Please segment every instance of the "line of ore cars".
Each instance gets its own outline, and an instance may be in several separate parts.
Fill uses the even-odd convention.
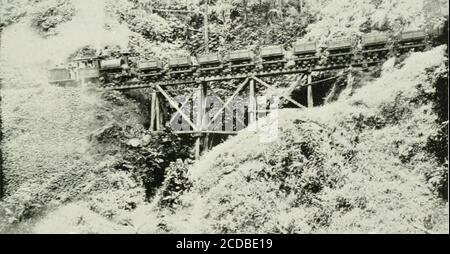
[[[139,64],[131,64],[129,58],[129,53],[123,51],[120,58],[112,59],[105,59],[101,57],[77,59],[68,67],[58,67],[49,70],[49,82],[60,84],[77,82],[81,80],[98,81],[105,85],[117,85],[129,81],[158,81],[188,79],[199,76],[203,77],[232,74],[239,74],[257,71],[273,71],[292,68],[311,68],[319,64],[329,66],[343,66],[358,63],[365,66],[382,61],[395,49],[394,53],[401,54],[414,50],[423,50],[427,44],[427,34],[421,30],[410,30],[400,34],[393,47],[388,46],[389,40],[386,34],[366,35],[361,38],[361,49],[356,52],[353,48],[352,41],[347,39],[336,40],[328,43],[327,47],[319,49],[315,42],[295,43],[290,52],[294,64],[288,66],[288,53],[281,45],[262,46],[257,57],[251,50],[238,50],[229,52],[227,57],[223,58],[217,53],[198,55],[195,64],[190,56],[169,59],[165,67],[161,60],[155,59]]]

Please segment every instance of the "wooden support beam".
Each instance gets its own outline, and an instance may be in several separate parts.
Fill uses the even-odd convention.
[[[214,134],[231,135],[235,135],[239,132],[237,131],[216,131],[209,130],[205,131],[175,131],[172,133],[179,134]]]
[[[202,113],[202,118],[200,131],[207,131],[208,129],[209,115],[207,101],[207,95],[208,97],[207,90],[207,83],[203,81],[200,85],[201,92],[202,96],[202,108],[201,106]],[[209,135],[210,134],[206,133],[200,136],[203,149],[203,151],[199,151],[202,153],[207,151],[209,147]]]
[[[156,92],[152,92],[151,105],[150,125],[150,131],[156,131],[155,125],[156,117]]]
[[[212,123],[221,113],[233,100],[245,86],[248,82],[250,78],[247,77],[240,85],[233,94],[227,101],[219,110],[213,117],[209,122],[206,129],[210,128],[209,127]]]
[[[249,124],[256,122],[256,118],[257,102],[256,100],[255,85],[253,77],[250,81],[250,83],[249,88],[250,86],[249,93],[249,103],[248,107],[249,115]]]
[[[286,92],[286,94],[291,94],[298,86],[302,86],[304,82],[305,83],[306,83],[305,78],[306,80],[306,75],[304,74],[300,74],[301,76],[289,86]]]
[[[312,82],[312,78],[311,74],[308,74],[307,89],[307,102],[308,108],[310,108],[314,106],[313,97],[313,92],[311,82]]]
[[[195,144],[195,159],[198,160],[200,159],[201,151],[201,141],[200,137],[197,137]],[[192,134],[195,134],[200,133],[198,132],[194,133]]]
[[[353,81],[354,81],[352,73],[352,67],[350,67],[348,71],[347,78],[347,86],[350,90],[351,93],[351,89],[353,88]]]
[[[286,95],[282,95],[280,96],[291,102],[297,106],[301,108],[305,108],[306,107],[302,105],[288,96]],[[254,80],[255,78],[255,80],[269,89],[273,89],[277,88],[275,86],[271,86],[267,84],[267,83],[260,79],[256,77],[253,77]]]
[[[167,100],[171,106],[177,110],[182,117],[194,130],[198,130],[197,127],[182,111],[167,92],[161,87],[161,86],[157,85],[155,87]]]
[[[195,159],[199,159],[201,155],[202,143],[204,143],[203,136],[200,132],[204,130],[205,126],[204,127],[205,118],[204,120],[206,108],[205,110],[206,103],[205,92],[206,87],[205,83],[200,83],[198,88],[197,89],[197,117],[196,124],[199,136],[196,138],[195,149]]]
[[[162,119],[160,105],[160,100],[158,94],[156,94],[155,107],[156,118],[156,122],[155,127],[156,125],[156,131],[160,131],[162,128]]]

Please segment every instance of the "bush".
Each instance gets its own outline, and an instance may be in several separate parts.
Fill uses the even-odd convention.
[[[180,197],[186,192],[190,190],[193,184],[187,175],[188,173],[189,162],[180,160],[171,163],[169,167],[165,170],[165,174],[164,181],[160,189],[161,191],[159,205],[162,207],[172,208],[176,208],[182,204]]]
[[[32,18],[32,25],[37,28],[38,31],[45,36],[47,36],[55,34],[55,28],[60,24],[71,20],[75,13],[75,9],[72,2],[68,0],[47,0],[37,7],[38,11],[34,12]]]
[[[156,189],[161,186],[164,180],[165,170],[170,164],[170,163],[179,159],[185,159],[191,157],[190,144],[189,140],[183,140],[178,136],[170,132],[167,128],[164,132],[158,133],[152,133],[148,132],[143,134],[141,138],[134,138],[123,142],[122,145],[125,148],[121,157],[115,164],[115,168],[119,170],[126,170],[132,172],[136,179],[141,179],[146,189],[146,197],[149,198],[155,194]]]
[[[12,1],[2,1],[2,6],[3,4],[1,11],[2,18],[0,20],[0,28],[4,26],[7,26],[13,24],[17,22],[23,17],[27,14],[27,5],[29,1],[27,0],[14,0]]]

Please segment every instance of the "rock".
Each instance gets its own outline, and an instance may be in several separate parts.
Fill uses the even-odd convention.
[[[143,145],[147,145],[149,144],[151,140],[151,136],[149,135],[144,135],[142,139],[142,143]]]
[[[133,147],[137,147],[141,145],[141,141],[139,139],[135,138],[131,139],[126,143],[129,145]]]

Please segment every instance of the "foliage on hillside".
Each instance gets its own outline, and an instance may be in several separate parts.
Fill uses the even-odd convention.
[[[0,4],[0,27],[7,26],[17,22],[17,21],[23,17],[27,14],[27,5],[28,5],[30,1],[28,0],[9,0],[7,1],[2,1]]]
[[[270,232],[274,233],[341,232],[448,232],[448,205],[447,201],[448,177],[448,156],[445,152],[448,144],[447,77],[448,64],[441,48],[422,54],[415,54],[405,61],[384,70],[380,79],[367,75],[356,76],[354,90],[345,92],[336,103],[306,111],[286,110],[281,115],[279,139],[276,143],[260,144],[258,135],[243,133],[214,149],[192,168],[190,160],[189,140],[183,140],[167,132],[152,134],[147,131],[148,123],[146,92],[123,94],[111,91],[100,95],[92,91],[86,94],[74,88],[43,87],[32,71],[38,64],[41,69],[46,56],[24,69],[6,70],[7,86],[26,89],[8,91],[2,106],[6,142],[2,149],[6,156],[8,196],[0,205],[0,231],[108,233],[113,232]],[[373,31],[386,31],[393,35],[406,28],[434,27],[442,23],[442,10],[449,4],[445,1],[393,1],[365,0],[356,3],[350,0],[338,1],[211,0],[209,11],[210,50],[215,51],[243,48],[257,49],[261,45],[275,43],[290,44],[298,39],[324,41],[331,38],[348,36],[355,37]],[[91,53],[98,47],[107,46],[114,50],[127,47],[138,54],[137,60],[195,54],[203,51],[203,1],[195,0],[113,0],[107,1],[107,12],[130,29],[113,30],[111,20],[95,22],[97,17],[85,9],[83,16],[76,16],[71,1],[61,0],[32,1],[40,7],[32,13],[25,7],[30,1],[7,1],[1,25],[10,25],[28,16],[34,20],[34,28],[46,35],[53,34],[71,19],[78,19],[65,29],[63,35],[52,37],[29,47],[38,56],[45,54],[67,57],[86,51]],[[188,14],[162,11],[161,9],[192,11]],[[39,219],[35,226],[23,222],[29,218]],[[9,59],[29,60],[17,53]],[[30,88],[22,83],[39,84],[40,88]],[[47,42],[51,47],[51,51],[42,50]],[[435,8],[425,8],[431,2],[435,3]],[[379,77],[379,69],[370,74]],[[90,25],[82,24],[84,20],[91,20]],[[343,95],[354,96],[346,100]],[[293,82],[287,79],[276,82]],[[98,38],[103,40],[95,46]]]
[[[37,11],[32,14],[32,25],[36,27],[37,30],[46,36],[56,34],[55,30],[56,26],[62,23],[69,21],[73,17],[75,12],[75,8],[72,2],[68,0],[54,0],[50,1],[43,1],[40,5],[36,7]]]
[[[20,91],[10,90],[3,94],[6,98],[2,106],[4,118],[5,139],[2,151],[7,158],[4,165],[9,170],[5,170],[5,183],[9,194],[0,205],[1,222],[0,230],[8,230],[18,222],[25,221],[62,204],[82,200],[85,208],[117,223],[126,225],[126,215],[144,202],[162,182],[165,168],[177,158],[188,158],[191,153],[190,148],[178,137],[168,132],[153,134],[144,129],[146,119],[145,114],[133,98],[114,92],[99,93],[94,90],[81,90],[77,88],[65,88],[47,87],[33,90],[29,89]],[[16,96],[23,97],[24,93],[29,95],[25,103],[16,107]],[[37,120],[29,116],[36,115]],[[58,115],[58,121],[53,120]]]
[[[446,90],[439,80],[446,77],[448,65],[444,46],[425,53],[416,53],[405,61],[402,68],[383,71],[381,78],[367,84],[356,92],[351,98],[303,112],[295,110],[282,111],[279,138],[275,143],[261,144],[258,135],[243,133],[214,149],[190,169],[193,188],[176,201],[183,203],[173,215],[162,209],[159,228],[167,228],[180,233],[191,225],[198,225],[189,229],[193,232],[244,233],[256,232],[263,233],[378,232],[388,233],[401,232],[447,232],[448,206],[437,197],[444,197],[448,189],[448,156],[442,162],[438,157],[441,150],[447,150],[448,143],[442,142],[440,147],[430,151],[429,143],[440,130],[442,125],[449,125],[433,110],[436,106],[448,108],[447,103],[443,104],[438,99]]]

